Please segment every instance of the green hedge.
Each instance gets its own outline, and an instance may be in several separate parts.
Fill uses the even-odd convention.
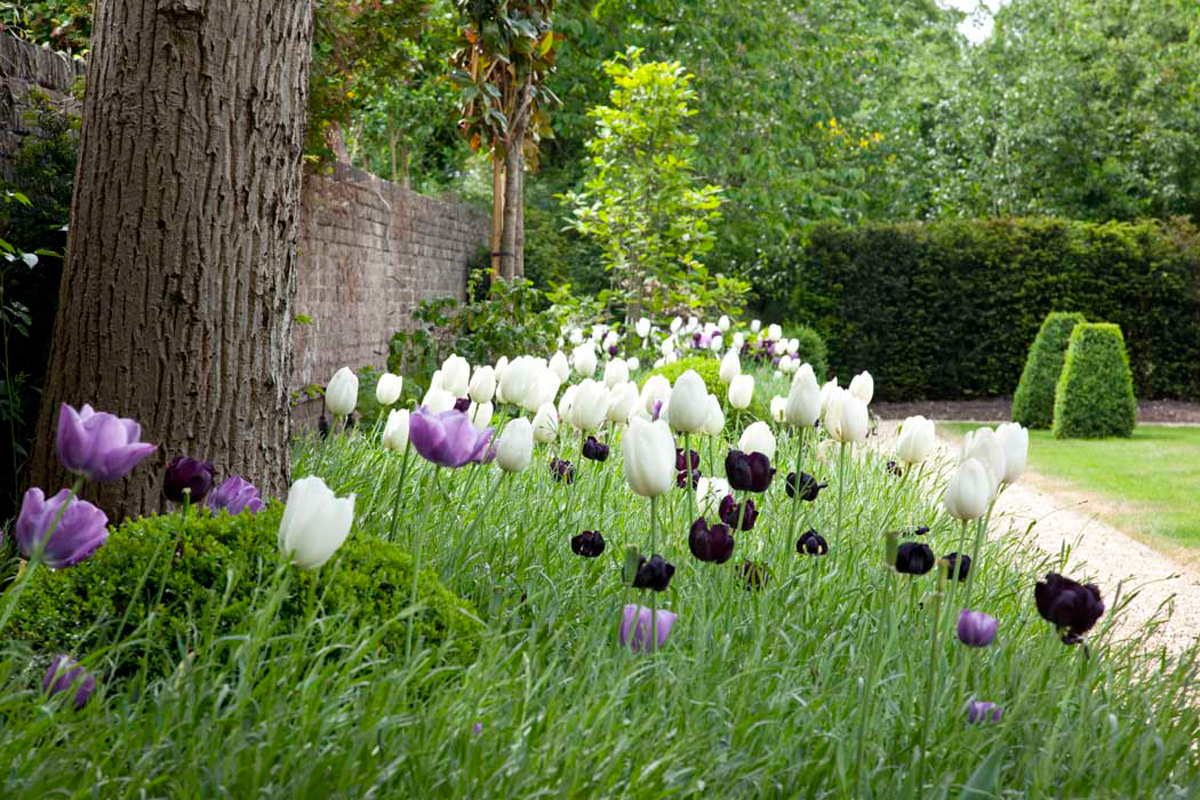
[[[4,635],[28,641],[43,660],[65,652],[81,658],[100,646],[126,641],[133,636],[152,608],[156,611],[156,626],[146,644],[113,648],[112,668],[118,677],[136,672],[145,653],[151,673],[163,675],[190,652],[217,636],[246,631],[254,611],[265,603],[278,562],[277,531],[284,506],[276,504],[257,515],[194,515],[184,528],[180,515],[155,516],[127,522],[114,530],[94,557],[72,568],[55,571],[41,568],[22,596]],[[306,619],[310,589],[314,589],[325,616],[340,616],[356,628],[382,625],[403,612],[410,602],[412,567],[410,556],[394,544],[352,535],[329,563],[313,572],[290,569],[291,586],[276,616],[287,628]],[[418,600],[426,607],[418,617],[417,633],[433,643],[447,642],[444,656],[453,663],[466,664],[474,660],[480,626],[472,606],[442,586],[432,571],[422,570],[418,583]],[[394,623],[381,637],[382,648],[391,653],[404,653],[407,625]]]
[[[1135,425],[1137,409],[1129,363],[1121,330],[1118,325],[1107,323],[1080,323],[1073,328],[1062,372],[1057,384],[1054,411],[1053,433],[1056,438],[1099,438],[1113,436],[1130,436]]]
[[[818,381],[823,383],[828,372],[828,347],[825,341],[817,331],[807,326],[798,326],[785,329],[786,338],[797,338],[799,346],[796,356],[801,362],[810,364]]]
[[[792,275],[790,318],[816,328],[829,343],[831,374],[850,375],[867,368],[874,376],[880,400],[932,399],[1008,395],[1016,388],[1029,346],[1048,311],[1065,308],[1120,325],[1125,334],[1138,396],[1148,398],[1200,396],[1200,229],[1185,220],[1098,224],[1039,218],[817,226]]]
[[[1073,328],[1078,324],[1086,321],[1083,315],[1076,312],[1052,312],[1045,319],[1032,345],[1012,401],[1012,419],[1029,428],[1050,428],[1053,422],[1055,394]]]

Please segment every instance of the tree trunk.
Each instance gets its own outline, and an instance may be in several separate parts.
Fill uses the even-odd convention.
[[[514,261],[514,276],[523,278],[525,274],[524,259],[525,232],[524,221],[524,188],[525,178],[524,159],[522,155],[521,169],[518,175],[516,199],[516,212],[515,219],[516,227]]]
[[[518,233],[520,212],[523,210],[520,195],[520,182],[524,164],[522,142],[523,136],[515,136],[515,142],[506,149],[505,160],[504,204],[503,213],[503,227],[500,250],[501,254],[500,274],[503,279],[510,280],[516,275],[519,248]]]
[[[160,447],[126,479],[86,490],[113,519],[160,509],[163,466],[175,455],[189,455],[214,462],[220,478],[238,473],[258,485],[264,496],[281,496],[289,478],[291,323],[312,26],[310,3],[267,0],[97,0],[68,247],[32,472],[34,483],[53,493],[68,481],[55,458],[54,437],[60,403],[92,406],[140,421],[144,438]]]
[[[490,282],[493,282],[501,276],[501,262],[502,240],[504,224],[504,215],[505,180],[504,161],[494,146],[492,154],[493,166],[493,216],[491,266],[491,275]]]

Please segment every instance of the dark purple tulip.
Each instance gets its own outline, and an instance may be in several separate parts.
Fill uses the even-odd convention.
[[[676,483],[679,488],[686,488],[688,484],[688,460],[685,456],[682,448],[676,448],[676,468],[677,472]],[[690,472],[692,489],[696,488],[701,477],[700,468],[700,454],[694,450],[689,450],[691,466]]]
[[[973,700],[968,703],[967,715],[969,724],[974,724],[984,722],[1000,722],[1002,718],[1002,709],[997,704],[987,701],[979,701]]]
[[[86,403],[79,412],[65,403],[60,406],[56,440],[56,451],[61,462],[68,471],[94,481],[111,481],[124,477],[140,462],[156,450],[156,445],[139,442],[141,431],[137,422],[107,413],[96,412]]]
[[[1091,629],[1106,610],[1098,588],[1095,584],[1082,585],[1057,573],[1049,573],[1042,582],[1038,582],[1035,588],[1035,602],[1040,615],[1057,626],[1065,643],[1072,644],[1079,642],[1084,634]]]
[[[715,524],[710,527],[704,518],[700,517],[692,524],[689,535],[689,548],[693,555],[700,561],[721,564],[726,562],[731,556],[735,545],[735,541],[730,532],[729,526],[722,524]]]
[[[96,679],[79,664],[66,655],[60,655],[55,657],[44,676],[42,683],[43,691],[52,696],[75,687],[74,706],[78,710],[84,707],[96,689]]]
[[[740,569],[740,573],[745,583],[746,590],[759,590],[763,588],[770,582],[772,575],[770,568],[765,562],[755,562],[747,560],[742,565]]]
[[[904,532],[905,535],[916,536],[920,536],[928,534],[931,529],[927,526],[920,526]],[[969,567],[969,557],[967,566]]]
[[[615,345],[608,347],[608,352],[611,357],[615,358],[619,352],[619,348]]]
[[[182,503],[186,500],[197,505],[209,494],[215,480],[215,467],[211,463],[184,456],[177,456],[169,463],[164,478],[163,493],[167,500],[177,503]]]
[[[328,418],[323,412],[318,421],[318,432],[321,439],[326,440],[330,434],[331,426]]]
[[[827,541],[818,533],[813,529],[809,529],[800,536],[796,544],[796,549],[799,554],[804,555],[826,555],[829,550]]]
[[[742,504],[735,502],[733,495],[725,495],[718,507],[718,514],[722,521],[734,529],[738,528],[740,519],[740,528],[743,532],[752,530],[758,517],[758,512],[752,499],[748,499]]]
[[[916,542],[904,542],[898,546],[895,568],[899,572],[905,574],[921,575],[929,572],[933,567],[936,560],[932,551],[928,545]]]
[[[575,472],[573,465],[570,461],[553,456],[550,461],[550,468],[551,474],[555,481],[562,481],[568,484],[573,483]]]
[[[471,401],[470,396],[467,397],[457,398],[453,406],[454,410],[462,412],[468,412],[470,407]]]
[[[725,467],[728,479],[732,488],[743,491],[762,492],[767,489],[775,472],[766,455],[757,451],[747,454],[739,450],[731,450],[725,460]]]
[[[571,548],[574,553],[583,557],[592,558],[600,556],[604,550],[606,545],[603,535],[598,531],[584,531],[571,538]]]
[[[71,497],[70,491],[66,488],[47,500],[41,489],[34,487],[25,493],[14,531],[18,546],[25,558],[31,558],[48,533],[50,537],[42,552],[42,558],[51,569],[58,569],[72,566],[92,556],[106,542],[108,521],[104,512],[87,501]],[[64,502],[68,504],[56,526],[55,520]]]
[[[256,514],[263,509],[264,505],[256,487],[240,476],[230,476],[215,490],[208,495],[205,504],[214,514],[224,509],[231,515],[236,515],[248,510],[251,514]]]
[[[957,624],[957,634],[960,641],[964,644],[971,647],[985,647],[993,643],[998,627],[998,621],[993,617],[984,613],[972,611],[964,608],[960,612]]]
[[[652,555],[648,562],[644,556],[639,558],[639,563],[632,586],[636,588],[650,589],[661,592],[667,588],[675,571],[675,567],[658,555]]]
[[[466,413],[454,409],[436,414],[431,413],[422,406],[411,413],[409,438],[412,445],[423,458],[439,466],[455,468],[463,466],[467,463],[485,461],[488,455],[492,429],[478,430]]]
[[[809,502],[815,501],[820,491],[828,486],[828,483],[818,483],[815,477],[807,473],[801,472],[799,478],[799,485],[800,499]],[[795,472],[790,472],[785,481],[785,490],[788,497],[794,497],[796,493],[797,481],[797,476]]]
[[[896,461],[888,461],[885,468],[886,472],[897,477],[902,477],[903,473],[902,469]]]
[[[943,561],[947,563],[947,575],[950,580],[956,579],[961,582],[966,581],[968,575],[971,567],[971,558],[968,554],[954,552],[943,557]]]
[[[609,454],[609,446],[600,442],[593,436],[588,436],[582,447],[582,454],[584,457],[597,462],[604,462],[607,458]]]

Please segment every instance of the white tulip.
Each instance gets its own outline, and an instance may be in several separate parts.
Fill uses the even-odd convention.
[[[735,378],[741,374],[741,367],[738,353],[741,346],[737,346],[730,349],[721,360],[719,371],[719,376],[721,381],[726,384],[730,384]]]
[[[481,429],[487,427],[491,422],[494,412],[494,407],[491,401],[479,404],[472,402],[468,408],[468,416],[476,427]]]
[[[757,319],[752,320],[750,325],[750,329],[752,333],[758,333],[761,328],[761,321]]]
[[[640,366],[640,361],[638,357],[634,356],[626,360],[627,369],[631,372],[636,371]]]
[[[308,570],[317,569],[327,562],[347,538],[353,523],[355,495],[340,499],[318,476],[309,476],[295,481],[290,487],[278,533],[278,545],[282,553],[297,567]]]
[[[665,359],[659,358],[653,362],[653,368],[657,369],[665,365]]]
[[[526,419],[522,417],[511,420],[506,424],[495,445],[495,460],[502,470],[509,472],[519,472],[525,470],[531,462],[534,440],[533,425]]]
[[[726,332],[729,330],[731,323],[730,319],[728,315],[723,315],[718,319],[717,326],[721,332]]]
[[[402,392],[403,380],[402,376],[384,372],[380,375],[376,385],[376,399],[379,404],[385,407],[393,405],[399,398]]]
[[[828,381],[822,386],[820,391],[821,417],[824,418],[827,414],[830,399],[837,392],[841,390],[837,383],[837,378],[835,377]]]
[[[566,354],[559,350],[554,354],[549,363],[549,368],[556,374],[560,381],[566,381],[569,377],[571,372],[571,368]]]
[[[604,384],[610,388],[629,380],[629,368],[626,362],[619,358],[614,358],[606,364],[604,372]]]
[[[986,469],[991,479],[991,490],[993,495],[1006,474],[1006,458],[1003,446],[993,430],[984,426],[969,432],[964,438],[960,461],[978,459]]]
[[[687,323],[687,331],[693,331],[697,329],[700,324],[699,319],[695,316],[689,316]]]
[[[896,454],[899,459],[909,464],[916,464],[922,462],[927,457],[934,447],[936,438],[935,423],[921,415],[909,416],[901,425],[896,447]]]
[[[671,320],[670,325],[670,330],[672,334],[677,333],[683,325],[683,321],[678,315]]]
[[[651,322],[647,317],[642,317],[637,322],[635,328],[637,335],[643,339],[647,338],[649,336],[651,329]]]
[[[996,437],[999,441],[1005,454],[1005,470],[1002,482],[1010,484],[1018,480],[1025,472],[1027,460],[1029,441],[1028,431],[1017,422],[1003,423],[996,430]]]
[[[788,343],[787,350],[788,354],[794,357],[797,356],[800,346],[798,338],[791,338]]]
[[[511,361],[504,370],[500,379],[499,392],[505,402],[520,406],[535,389],[535,382],[537,377],[535,364],[529,356],[520,356]]]
[[[509,358],[506,356],[501,356],[497,361],[494,367],[495,378],[498,385],[502,380],[504,372],[509,363]]]
[[[579,345],[583,343],[584,337],[582,330],[575,328],[570,331],[568,338],[572,345]]]
[[[547,366],[535,362],[530,366],[534,379],[532,388],[527,394],[524,401],[520,404],[522,408],[532,413],[548,402],[553,402],[561,385],[561,381],[556,373]]]
[[[772,374],[773,379],[778,380],[783,380],[783,372],[777,368]]]
[[[572,357],[575,371],[580,377],[589,378],[594,375],[597,365],[597,358],[593,343],[587,342],[575,348],[573,352]]]
[[[407,409],[393,409],[389,413],[382,435],[383,444],[386,449],[397,452],[404,452],[408,445],[410,413]]]
[[[874,385],[873,378],[869,372],[865,371],[855,376],[851,381],[848,391],[863,402],[868,405],[873,397]]]
[[[431,413],[436,414],[448,411],[454,408],[456,402],[456,398],[446,390],[436,386],[431,386],[422,400],[421,404],[425,409]]]
[[[723,430],[725,422],[725,416],[718,398],[714,395],[708,395],[709,408],[709,412],[706,418],[702,431],[705,435],[714,436],[719,435]]]
[[[558,415],[552,403],[545,403],[536,413],[532,424],[534,440],[539,443],[547,443],[552,441],[556,438],[558,430]]]
[[[806,427],[812,427],[820,416],[821,408],[821,392],[811,366],[805,363],[796,372],[788,395],[785,410],[785,419],[789,424]]]
[[[635,384],[631,382],[623,382],[612,388],[610,395],[610,401],[606,415],[609,421],[622,424],[627,422],[630,416],[638,406],[639,393]]]
[[[604,339],[603,346],[606,352],[617,345],[619,341],[619,334],[615,331],[609,331]]]
[[[826,429],[832,439],[843,444],[858,442],[865,438],[869,427],[869,416],[866,404],[847,390],[837,388],[836,392],[830,397],[825,418]]]
[[[773,323],[768,327],[767,338],[770,340],[778,342],[782,338],[783,334],[781,326]]]
[[[336,416],[346,416],[352,413],[357,403],[359,384],[358,377],[347,367],[342,367],[333,376],[326,387],[325,400],[327,411]]]
[[[991,499],[992,489],[992,479],[989,474],[989,467],[977,458],[968,458],[961,463],[947,486],[943,501],[946,511],[954,518],[965,521],[977,519],[986,513]]]
[[[732,339],[732,349],[741,351],[740,350],[745,343],[745,334],[739,331],[735,333]]]
[[[755,384],[753,375],[746,375],[735,376],[729,384],[728,395],[728,401],[733,408],[741,410],[748,408],[752,400]]]
[[[709,348],[714,354],[719,352],[722,348],[723,344],[723,338],[720,333],[713,335],[710,341]]]
[[[565,423],[570,423],[570,415],[571,409],[578,391],[578,385],[570,385],[564,392],[557,405],[557,419]]]
[[[701,430],[708,415],[710,408],[707,400],[708,394],[704,380],[693,370],[689,369],[677,378],[670,395],[669,414],[669,422],[673,430],[682,433],[695,433]]]
[[[576,386],[577,390],[571,407],[569,416],[564,417],[574,428],[584,432],[595,430],[605,419],[610,401],[610,396],[608,390],[603,383],[590,379],[586,379]]]
[[[488,403],[493,400],[496,388],[496,381],[494,368],[488,364],[476,368],[471,378],[468,389],[468,394],[472,400],[478,403]]]
[[[771,418],[778,423],[782,423],[786,421],[786,414],[787,400],[785,397],[776,395],[772,397],[769,407]]]
[[[663,375],[654,375],[647,379],[642,388],[641,395],[642,407],[648,415],[653,415],[655,403],[659,401],[666,402],[672,391],[669,381]]]
[[[717,512],[721,501],[731,493],[731,487],[726,479],[701,477],[698,482],[696,489],[696,500],[699,513],[705,515]]]
[[[664,364],[670,364],[675,363],[678,359],[678,354],[673,351],[664,358]]]
[[[465,397],[468,393],[470,374],[470,366],[466,359],[451,353],[443,363],[441,369],[441,386],[456,398]]]
[[[778,370],[782,373],[787,374],[792,371],[792,361],[791,357],[787,355],[783,355],[780,359],[778,366]]]
[[[774,460],[777,444],[776,439],[768,424],[762,421],[757,421],[746,427],[739,440],[739,449],[746,453],[759,452],[767,456],[768,460]]]
[[[623,438],[624,460],[624,471],[631,489],[637,494],[647,497],[655,497],[668,493],[676,484],[676,465],[675,441],[670,429],[664,420],[649,422],[635,416],[631,420]]]

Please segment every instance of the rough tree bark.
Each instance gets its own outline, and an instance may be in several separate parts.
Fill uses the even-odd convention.
[[[291,345],[291,299],[295,290],[296,243],[312,29],[311,3],[274,0],[97,0],[68,247],[47,383],[42,404],[32,479],[50,493],[67,483],[53,451],[59,403],[84,404],[138,420],[145,440],[161,444],[158,452],[124,480],[87,490],[114,519],[160,509],[162,469],[171,456],[188,455],[213,461],[220,477],[241,473],[267,495],[280,496],[287,484],[289,468]]]

